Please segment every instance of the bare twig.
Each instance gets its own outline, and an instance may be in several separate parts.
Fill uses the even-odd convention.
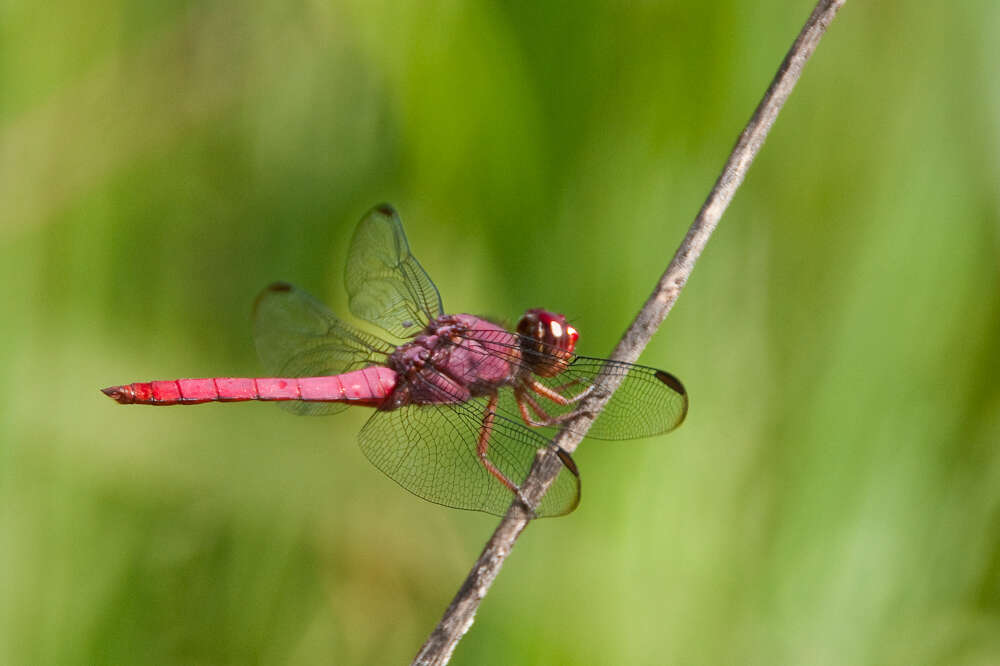
[[[767,91],[738,140],[721,174],[655,289],[611,355],[612,360],[634,362],[674,305],[698,258],[761,147],[778,114],[798,80],[805,64],[845,0],[820,0],[785,58]],[[473,623],[475,613],[515,542],[530,520],[519,502],[515,501],[498,526],[439,623],[414,660],[413,664],[438,665],[447,664],[458,642]],[[574,451],[583,435],[607,403],[622,378],[612,374],[600,376],[593,392],[585,399],[577,416],[570,420],[552,443],[569,452]],[[560,471],[561,463],[550,448],[540,452],[523,487],[524,498],[536,505]]]

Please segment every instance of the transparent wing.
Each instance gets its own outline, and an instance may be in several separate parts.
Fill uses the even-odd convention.
[[[329,376],[384,362],[386,356],[395,349],[392,345],[352,327],[338,318],[321,303],[307,293],[287,283],[277,282],[265,288],[258,297],[253,312],[253,335],[258,354],[266,371],[273,376],[288,377]],[[332,414],[343,410],[348,405],[337,403],[282,401],[280,405],[287,410],[297,414],[314,415]]]
[[[503,339],[488,331],[466,331],[467,338],[489,342],[489,350],[482,353],[503,359],[513,366],[514,383],[524,387],[528,398],[547,416],[557,420],[573,413],[579,406],[583,393],[593,385],[602,370],[612,375],[623,377],[621,384],[586,435],[592,439],[615,440],[634,439],[664,434],[678,427],[684,420],[688,407],[688,396],[682,383],[673,374],[650,367],[585,356],[574,356],[566,363],[563,371],[550,378],[532,374],[521,356],[519,335]],[[513,390],[506,388],[500,391],[498,412],[515,421],[524,422]],[[531,381],[536,382],[543,388],[542,392],[531,390],[526,383]],[[528,409],[529,416],[536,421],[543,420],[543,415]],[[558,366],[558,350],[553,349],[552,365]],[[538,341],[529,341],[527,348],[538,349]],[[552,432],[544,427],[535,429],[548,435]],[[547,396],[546,392],[554,394],[558,399]]]
[[[411,255],[399,216],[391,206],[383,203],[368,212],[357,227],[350,247],[345,273],[345,283],[349,298],[349,308],[354,315],[370,322],[400,338],[409,338],[420,332],[429,321],[442,314],[442,303],[437,289],[417,260]]]
[[[358,436],[362,450],[373,464],[405,489],[422,498],[445,506],[482,511],[503,516],[514,499],[513,493],[485,469],[477,455],[477,444],[488,399],[477,398],[464,403],[441,405],[415,405],[391,411],[378,411],[370,418]],[[511,419],[498,414],[489,428],[488,458],[515,484],[523,484],[538,450],[548,446],[547,439]],[[563,515],[572,511],[579,503],[580,479],[563,461],[563,468],[536,510],[538,517]]]
[[[686,416],[688,405],[687,393],[681,382],[671,374],[654,368],[596,358],[576,356],[563,372],[553,377],[534,377],[540,384],[567,399],[575,398],[593,384],[602,370],[611,374],[623,377],[623,381],[588,432],[586,437],[607,440],[623,440],[647,437],[666,433],[680,425]],[[529,389],[528,396],[550,416],[557,418],[578,409],[579,401],[562,404]],[[504,397],[503,411],[518,410],[512,394]]]

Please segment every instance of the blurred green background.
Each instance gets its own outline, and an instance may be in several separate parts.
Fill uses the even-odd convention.
[[[0,354],[0,661],[9,664],[381,664],[408,662],[439,618],[497,520],[420,502],[370,466],[353,442],[365,410],[326,419],[295,418],[271,405],[239,404],[167,409],[116,406],[97,389],[130,381],[259,373],[249,333],[249,308],[259,289],[276,278],[293,281],[346,312],[341,273],[352,228],[365,209],[384,199],[399,207],[415,253],[441,288],[446,309],[514,318],[540,305],[567,313],[582,332],[582,352],[607,355],[653,286],[707,193],[738,134],[811,8],[811,2],[516,3],[331,1],[15,3],[0,3],[0,281],[4,286]],[[983,0],[963,3],[849,2],[824,40],[673,312],[641,360],[681,376],[693,397],[688,422],[669,438],[620,444],[584,443],[577,454],[585,490],[577,513],[529,527],[455,654],[454,664],[994,664],[1000,662],[1000,242],[1000,61],[996,49],[1000,4]]]

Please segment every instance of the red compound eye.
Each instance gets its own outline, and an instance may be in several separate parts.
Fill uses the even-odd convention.
[[[579,333],[574,327],[567,325],[566,328],[566,332],[568,340],[567,349],[568,351],[572,351],[575,349],[575,345],[579,337]]]
[[[575,328],[567,324],[564,315],[541,309],[532,309],[527,311],[518,324],[517,330],[522,337],[522,350],[525,361],[535,374],[545,376],[552,376],[562,371],[572,355],[579,335]]]

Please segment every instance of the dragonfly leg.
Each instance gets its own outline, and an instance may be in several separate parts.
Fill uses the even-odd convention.
[[[555,390],[544,385],[533,379],[526,382],[527,386],[536,393],[560,405],[565,406],[579,401],[588,395],[593,390],[593,386],[589,386],[579,393],[571,397],[564,396]]]
[[[522,418],[526,424],[532,427],[541,427],[553,425],[554,421],[538,404],[526,391],[522,386],[515,388],[515,398]],[[529,409],[534,413],[534,417],[529,413]]]
[[[490,398],[485,410],[477,445],[477,454],[485,469],[511,491],[531,514],[535,516],[534,509],[524,496],[519,486],[511,481],[503,472],[492,463],[488,456],[489,441],[495,417],[498,400],[498,396],[494,393]]]
[[[523,387],[517,387],[515,391],[515,397],[521,415],[526,424],[533,427],[543,427],[561,424],[578,414],[579,410],[572,411],[553,417],[548,414],[527,392]],[[566,406],[581,399],[590,392],[591,387],[572,398],[567,398],[536,381],[526,382],[526,385],[540,395],[548,398],[559,405]],[[535,418],[530,415],[528,409],[535,413]]]

